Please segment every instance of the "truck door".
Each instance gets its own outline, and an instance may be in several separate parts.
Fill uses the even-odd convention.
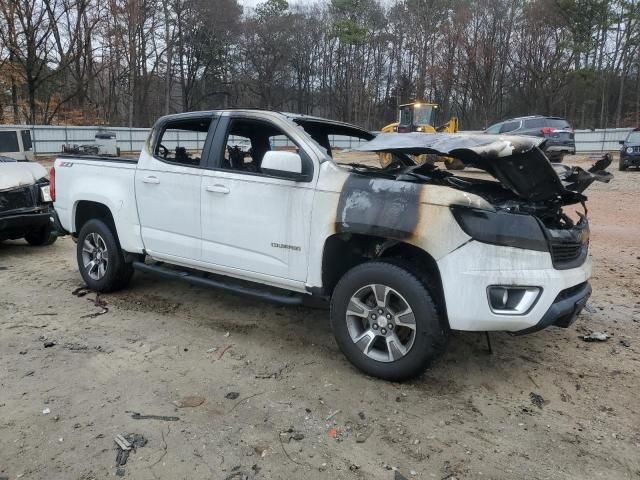
[[[142,151],[135,177],[135,188],[142,238],[146,251],[154,257],[180,261],[201,260],[201,179],[205,157],[217,120],[210,114],[205,115],[186,115],[156,126],[147,150]]]
[[[221,118],[209,157],[211,164],[202,176],[202,258],[217,269],[227,270],[242,277],[242,272],[251,272],[247,277],[254,278],[258,274],[270,277],[273,283],[296,288],[290,282],[305,282],[307,273],[309,236],[314,189],[312,180],[314,167],[312,159],[299,148],[297,143],[284,133],[284,128],[271,121],[239,113]],[[265,174],[260,167],[262,158],[268,150],[286,150],[300,152],[303,162],[303,171],[309,175],[306,181],[298,181]]]

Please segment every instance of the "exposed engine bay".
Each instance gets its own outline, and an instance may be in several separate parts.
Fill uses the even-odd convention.
[[[586,197],[583,193],[594,181],[609,182],[613,176],[605,169],[611,164],[611,158],[607,153],[588,170],[562,164],[551,164],[541,149],[545,140],[534,137],[449,134],[381,134],[374,139],[353,149],[355,151],[393,154],[393,161],[383,169],[360,164],[350,164],[351,168],[360,174],[378,176],[408,182],[414,182],[446,186],[478,195],[489,202],[498,211],[536,215],[547,228],[570,228],[576,225],[562,210],[563,205],[582,204],[586,218]],[[418,166],[411,156],[424,154],[451,157],[462,161],[465,166],[478,168],[490,174],[495,180],[477,178],[468,175],[456,174],[440,169],[431,161]]]

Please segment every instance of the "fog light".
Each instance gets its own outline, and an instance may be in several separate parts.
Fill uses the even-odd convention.
[[[506,286],[491,286],[487,289],[489,304],[492,312],[497,314],[514,315],[522,315],[527,313],[533,306],[536,302],[542,289],[538,287]]]

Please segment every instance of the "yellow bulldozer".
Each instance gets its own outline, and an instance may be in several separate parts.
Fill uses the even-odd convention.
[[[380,130],[384,133],[400,133],[421,132],[427,134],[432,134],[437,132],[448,133],[458,133],[458,121],[457,117],[452,117],[445,123],[439,126],[434,126],[435,113],[438,108],[437,104],[425,102],[411,102],[413,103],[403,104],[398,107],[398,121],[387,125]],[[465,168],[462,162],[456,159],[435,155],[420,155],[415,159],[420,163],[440,161],[444,161],[445,165],[448,169],[457,170]],[[391,160],[390,154],[380,154],[380,163],[384,168]]]

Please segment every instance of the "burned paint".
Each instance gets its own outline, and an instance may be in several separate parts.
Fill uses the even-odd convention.
[[[336,233],[353,233],[374,235],[389,238],[404,239],[412,236],[419,223],[420,210],[421,184],[356,174],[351,174],[344,183],[338,204],[336,218],[335,229]]]

